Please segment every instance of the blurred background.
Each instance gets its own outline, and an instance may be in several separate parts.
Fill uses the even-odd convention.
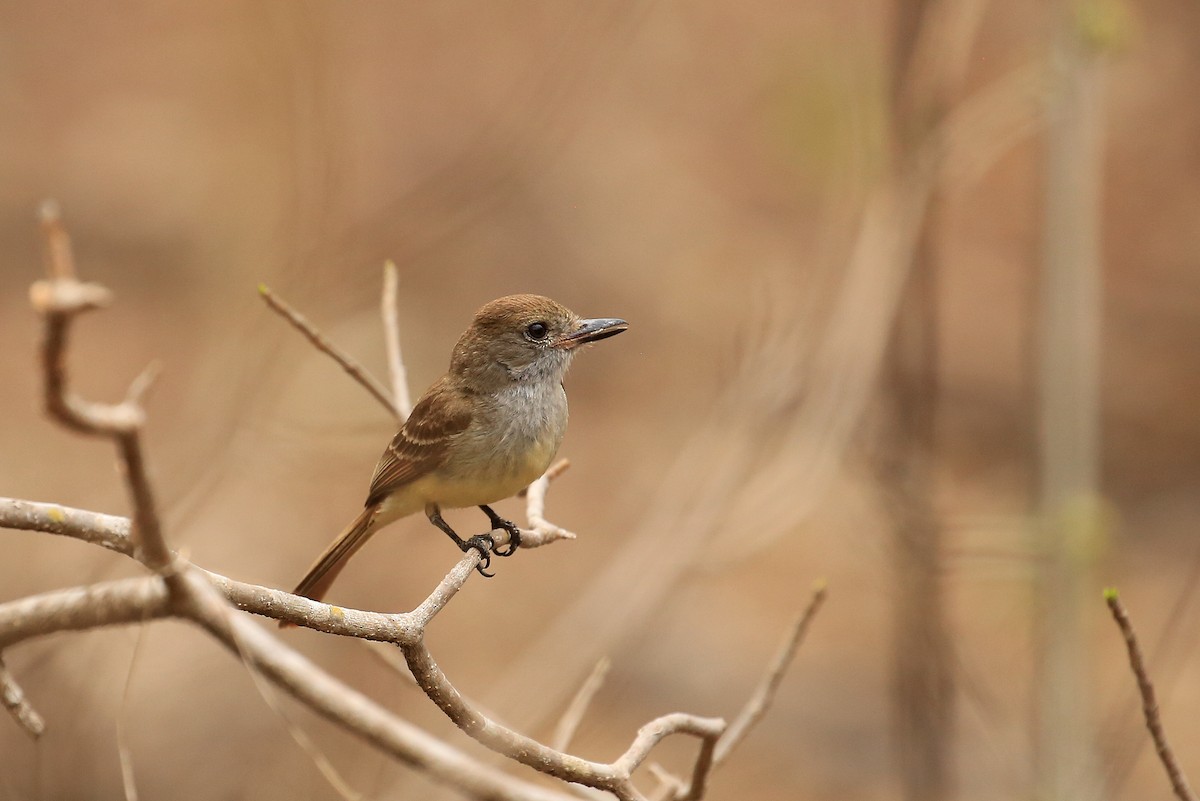
[[[384,354],[378,310],[383,260],[399,265],[402,342],[414,394],[444,371],[453,342],[479,305],[507,292],[543,292],[586,316],[624,316],[631,330],[584,355],[567,378],[573,418],[562,452],[574,466],[550,491],[548,516],[580,538],[500,562],[495,580],[471,582],[431,630],[433,652],[456,685],[519,730],[544,738],[597,659],[614,666],[573,747],[587,758],[613,759],[648,718],[671,711],[733,716],[819,577],[831,591],[768,717],[713,780],[711,799],[1140,799],[1170,792],[1144,730],[1122,644],[1101,600],[1101,587],[1119,585],[1148,649],[1167,728],[1185,767],[1200,775],[1198,608],[1200,491],[1200,104],[1200,6],[1188,0],[1037,2],[706,2],[0,3],[0,493],[124,514],[128,510],[109,447],[59,431],[39,414],[35,353],[40,330],[26,296],[42,267],[35,209],[48,196],[60,201],[83,277],[114,289],[117,305],[80,322],[72,354],[75,384],[86,396],[112,401],[151,359],[165,368],[149,403],[148,445],[172,544],[202,566],[248,581],[289,588],[357,508],[393,421],[369,396],[263,306],[255,287],[266,282],[383,378]],[[209,638],[175,622],[30,641],[4,656],[50,727],[39,743],[0,720],[0,799],[123,798],[117,742],[126,743],[141,798],[339,799],[279,714],[301,729],[364,799],[453,797],[264,688]],[[343,575],[330,600],[366,609],[410,609],[458,558],[444,537],[416,518],[393,525]],[[139,572],[131,562],[73,541],[5,531],[0,600]],[[359,643],[294,630],[283,635],[321,665],[461,749],[494,759],[456,730],[402,677]],[[693,745],[670,741],[660,760],[684,771]],[[478,525],[478,513],[457,512],[451,524]],[[498,509],[520,520],[517,500]]]

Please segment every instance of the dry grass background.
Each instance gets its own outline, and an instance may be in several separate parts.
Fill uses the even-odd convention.
[[[631,331],[581,358],[567,381],[574,419],[563,450],[575,466],[550,493],[550,515],[581,538],[502,563],[493,582],[473,581],[430,633],[435,652],[457,685],[527,731],[544,735],[599,650],[614,667],[576,746],[585,754],[609,757],[647,717],[675,709],[731,715],[817,576],[828,576],[832,593],[769,718],[714,782],[712,799],[888,799],[898,797],[887,737],[889,550],[870,458],[871,412],[841,458],[814,472],[812,444],[778,440],[828,387],[808,369],[829,320],[865,194],[882,173],[889,5],[871,2],[804,4],[761,1],[744,3],[136,4],[0,4],[0,493],[124,513],[109,448],[59,432],[38,415],[33,355],[38,331],[24,292],[40,270],[35,205],[49,195],[61,201],[83,273],[117,291],[117,308],[83,321],[75,355],[78,386],[93,397],[114,398],[151,358],[166,366],[151,402],[148,442],[173,542],[201,565],[242,579],[288,587],[356,507],[391,423],[374,402],[262,307],[254,287],[266,281],[382,374],[377,301],[383,259],[401,266],[401,334],[415,392],[442,372],[452,342],[481,302],[512,291],[544,292],[586,315],[626,317]],[[1116,526],[1097,573],[1095,693],[1114,799],[1166,794],[1137,718],[1121,645],[1100,600],[1099,585],[1117,582],[1153,649],[1167,728],[1186,767],[1200,772],[1195,593],[1200,466],[1200,105],[1200,7],[1184,0],[1157,0],[1131,8],[1109,70],[1104,235],[1103,486]],[[955,762],[960,798],[1020,798],[1030,781],[1029,497],[1033,442],[1031,330],[1039,235],[1039,149],[1031,138],[945,206],[939,223],[942,404],[938,503],[952,540],[946,579],[960,692]],[[336,798],[239,665],[194,631],[168,624],[36,641],[5,656],[51,726],[37,746],[0,724],[0,799],[121,798],[116,732],[122,721],[143,798]],[[339,583],[336,601],[371,608],[406,608],[443,574],[456,553],[422,521],[405,521],[379,537]],[[69,541],[4,533],[0,601],[135,570],[129,563]],[[989,6],[966,79],[973,89],[1041,57],[1048,23],[1040,3]],[[290,633],[318,661],[416,721],[461,742],[426,700],[354,643]],[[687,486],[721,533],[650,606],[630,615],[621,600],[647,588],[644,570],[620,585],[621,555],[691,541]],[[357,788],[372,798],[437,798],[437,789],[284,703]],[[790,489],[761,498],[737,485],[742,465],[771,462]],[[763,385],[734,402],[728,387],[751,363]],[[1141,748],[1128,775],[1120,754]]]

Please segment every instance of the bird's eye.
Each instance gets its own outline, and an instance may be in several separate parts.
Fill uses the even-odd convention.
[[[526,333],[530,339],[537,341],[544,340],[548,333],[548,328],[546,324],[542,322],[535,322],[526,327]]]

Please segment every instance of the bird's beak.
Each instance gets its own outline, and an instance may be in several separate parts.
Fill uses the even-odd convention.
[[[555,347],[566,349],[573,349],[581,345],[601,340],[623,332],[628,328],[628,324],[625,320],[611,318],[581,320],[575,330],[563,336],[555,343]]]

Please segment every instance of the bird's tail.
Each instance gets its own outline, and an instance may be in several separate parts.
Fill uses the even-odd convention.
[[[377,529],[375,522],[378,509],[377,504],[366,507],[338,536],[316,560],[292,593],[320,601],[327,592],[351,556],[360,549]],[[286,628],[293,624],[280,621],[280,628]]]

